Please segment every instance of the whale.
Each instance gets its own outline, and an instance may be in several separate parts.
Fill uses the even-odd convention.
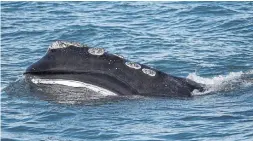
[[[33,84],[51,84],[66,85],[74,87],[85,87],[90,90],[106,95],[120,95],[118,96],[134,95],[156,97],[192,97],[192,92],[195,90],[200,91],[204,91],[204,86],[189,79],[175,76],[169,74],[143,64],[131,61],[120,55],[111,53],[100,47],[90,47],[81,43],[59,40],[52,43],[48,48],[44,56],[40,59],[29,66],[24,73],[25,77],[30,79]]]

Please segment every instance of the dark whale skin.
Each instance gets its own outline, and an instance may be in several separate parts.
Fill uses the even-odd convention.
[[[141,69],[136,69],[129,67],[125,64],[128,60],[113,54],[106,52],[101,55],[94,55],[89,52],[90,47],[78,47],[74,45],[69,45],[68,47],[51,49],[49,48],[46,54],[39,60],[27,68],[24,74],[27,75],[33,75],[37,76],[41,78],[54,79],[63,79],[79,81],[96,85],[115,92],[120,95],[136,95],[149,96],[172,97],[190,97],[192,96],[191,92],[195,89],[202,91],[203,89],[202,85],[188,79],[173,76],[142,64],[140,63]],[[151,76],[142,72],[143,68],[154,70],[156,72],[155,76]]]

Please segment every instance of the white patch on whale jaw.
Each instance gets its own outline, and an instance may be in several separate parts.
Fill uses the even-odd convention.
[[[78,81],[71,80],[55,79],[44,79],[32,78],[31,81],[35,84],[39,84],[54,85],[56,84],[61,85],[73,87],[83,87],[91,90],[104,96],[116,96],[117,94],[111,91],[101,87],[91,84]]]

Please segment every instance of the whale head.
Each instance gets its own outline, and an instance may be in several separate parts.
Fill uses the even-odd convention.
[[[79,43],[63,41],[57,41],[50,45],[45,55],[39,60],[27,68],[24,74],[27,76],[34,76],[45,79],[68,80],[79,82],[100,87],[120,95],[135,95],[154,96],[177,97],[181,97],[183,96],[190,97],[193,90],[196,89],[202,90],[202,86],[186,79],[173,76],[155,69],[148,66],[130,61],[119,55],[112,54],[107,52],[102,48],[92,48]]]

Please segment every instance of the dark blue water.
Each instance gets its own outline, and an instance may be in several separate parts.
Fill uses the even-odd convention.
[[[1,140],[35,140],[63,141],[74,140],[176,140],[253,140],[253,30],[253,2],[170,2],[166,3],[158,2],[52,2],[45,3],[31,2],[1,2],[1,119]],[[202,93],[193,93],[193,98],[187,99],[148,98],[128,99],[85,104],[62,103],[41,99],[38,95],[31,92],[24,82],[22,74],[27,67],[44,55],[49,45],[56,40],[64,40],[80,42],[93,47],[104,47],[107,51],[120,54],[131,60],[145,64],[176,76],[187,77],[200,83],[205,83],[208,90]]]

